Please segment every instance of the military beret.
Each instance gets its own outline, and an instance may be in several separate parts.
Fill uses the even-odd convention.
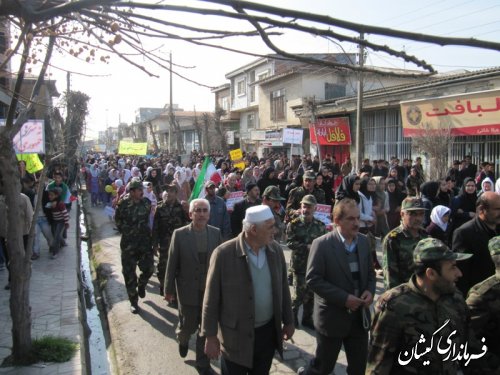
[[[490,253],[491,256],[495,256],[500,255],[500,235],[495,237],[489,240],[488,245],[488,246]]]
[[[421,264],[429,262],[444,260],[455,260],[459,261],[464,260],[470,258],[473,254],[460,253],[456,253],[452,251],[441,241],[435,238],[429,237],[419,241],[414,250],[413,254],[414,264]]]
[[[309,205],[317,205],[317,201],[313,194],[308,194],[303,197],[300,203],[303,203]]]
[[[128,188],[130,190],[139,189],[143,189],[144,187],[142,182],[140,181],[134,180],[130,182],[129,181]]]
[[[278,187],[273,185],[270,185],[265,189],[263,194],[262,195],[262,196],[267,198],[268,199],[280,201],[286,200],[285,199],[281,197],[280,192]]]
[[[403,200],[401,210],[404,211],[426,210],[427,210],[424,206],[422,200],[418,198],[414,197],[408,197]]]
[[[303,176],[303,179],[310,179],[314,180],[316,179],[316,175],[314,171],[310,170],[309,170],[305,172]]]

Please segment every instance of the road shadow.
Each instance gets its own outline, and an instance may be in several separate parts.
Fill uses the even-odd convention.
[[[149,312],[145,309],[140,309],[139,315],[143,320],[150,324],[150,326],[167,337],[176,340],[175,328],[175,324],[169,324],[170,320],[164,319],[164,314],[167,313],[164,309],[159,308],[153,301],[147,300],[143,304],[150,306],[160,314],[160,317],[157,316]],[[172,315],[171,313],[168,314]]]

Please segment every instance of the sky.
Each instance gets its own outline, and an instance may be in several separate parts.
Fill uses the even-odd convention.
[[[423,0],[419,1],[363,0],[340,1],[336,0],[259,0],[260,3],[319,14],[359,23],[386,27],[421,33],[453,37],[468,37],[496,41],[500,40],[500,2],[496,0]],[[149,65],[145,58],[135,60],[149,68],[160,77],[150,77],[138,69],[112,56],[108,64],[97,62],[88,64],[70,56],[55,55],[49,73],[62,94],[66,89],[66,69],[71,71],[71,89],[83,92],[90,96],[89,113],[87,120],[87,139],[97,137],[97,132],[109,126],[117,126],[119,122],[132,123],[135,118],[135,111],[140,107],[162,107],[170,101],[168,71]],[[174,63],[193,68],[178,70],[186,77],[209,86],[219,86],[227,82],[225,74],[256,59],[255,57],[169,40],[144,40],[146,49],[155,49],[167,59],[171,51]],[[368,40],[389,45],[395,49],[402,49],[432,64],[437,71],[444,72],[462,69],[473,70],[500,65],[500,52],[467,47],[444,47],[399,39],[365,35]],[[199,86],[174,76],[173,83],[173,102],[185,110],[202,112],[213,111],[215,104],[214,95],[209,88]],[[290,32],[272,39],[279,47],[293,53],[357,52],[356,45],[343,45],[343,51],[337,44],[318,37]],[[172,16],[171,21],[212,28],[250,30],[251,26],[243,21],[221,20],[209,16],[184,14]],[[272,53],[259,38],[239,37],[219,43],[231,47],[263,54]],[[396,68],[417,69],[414,65],[409,64],[380,52],[368,51],[366,64]],[[177,3],[187,4],[200,2],[182,1]],[[162,1],[169,4],[175,1]]]

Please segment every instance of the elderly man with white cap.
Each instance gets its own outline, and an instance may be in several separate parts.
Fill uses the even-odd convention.
[[[287,269],[283,252],[278,243],[274,241],[274,217],[269,207],[262,205],[248,208],[243,223],[243,231],[235,238],[226,242],[215,249],[210,260],[202,312],[202,335],[206,337],[205,352],[209,358],[216,359],[222,352],[221,367],[221,374],[265,374],[269,373],[273,357],[276,349],[282,356],[282,347],[283,339],[287,340],[291,338],[295,329],[293,322],[290,293],[287,280]]]

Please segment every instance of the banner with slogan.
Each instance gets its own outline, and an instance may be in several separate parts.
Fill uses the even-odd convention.
[[[238,163],[233,163],[234,168],[238,168],[239,170],[244,171],[246,167],[246,166],[245,162],[240,162]]]
[[[234,205],[238,202],[242,201],[244,198],[245,192],[241,191],[237,191],[235,192],[231,192],[226,202],[226,207],[228,212],[232,212],[234,209]]]
[[[349,122],[349,117],[338,117],[340,118],[319,119],[314,123],[310,123],[309,127],[311,143],[316,144],[316,134],[319,139],[319,145],[351,145],[351,138]]]
[[[302,145],[303,141],[303,129],[286,128],[284,129],[283,130],[283,143],[296,144]]]
[[[450,130],[450,134],[454,136],[483,135],[500,135],[500,90],[490,90],[488,91],[474,92],[448,96],[402,102],[400,103],[404,137],[425,135],[429,133]]]
[[[16,154],[32,154],[45,153],[45,135],[44,120],[29,120],[25,123],[24,123],[19,131],[15,136],[13,140],[13,144]],[[5,126],[5,120],[0,118],[0,126]]]
[[[136,155],[143,156],[147,155],[147,143],[134,143],[121,141],[120,140],[118,153],[120,154],[127,155]]]
[[[243,158],[243,154],[241,149],[230,150],[230,159],[233,161],[237,161],[242,159]]]
[[[314,217],[322,222],[326,225],[330,225],[331,223],[331,205],[319,204],[317,204],[315,214],[314,212]]]
[[[43,169],[44,166],[39,157],[38,154],[17,154],[16,156],[18,161],[22,161],[21,160],[25,161],[26,165],[26,171],[33,174]]]
[[[244,161],[242,161],[243,157],[243,154],[241,149],[235,149],[230,151],[230,158],[233,163],[233,167],[240,169],[242,172],[246,167],[246,165]]]

